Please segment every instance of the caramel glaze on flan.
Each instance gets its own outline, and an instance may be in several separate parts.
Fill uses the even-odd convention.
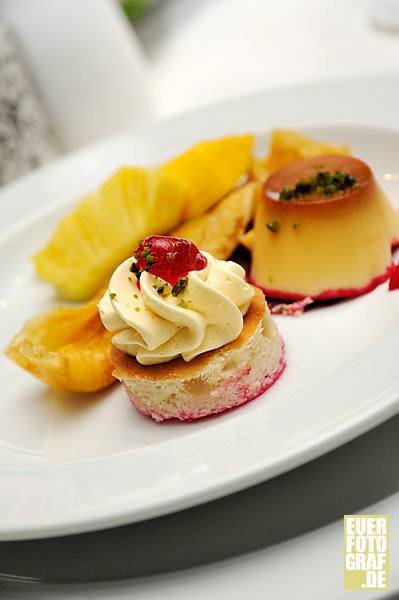
[[[356,296],[370,291],[388,278],[392,260],[392,247],[399,242],[399,216],[376,181],[369,166],[361,160],[349,156],[331,155],[301,160],[282,168],[271,175],[265,183],[255,217],[250,279],[256,285],[262,288],[268,297],[282,299],[301,299],[310,295],[313,299],[324,300]],[[357,181],[352,187],[328,195],[317,191],[285,200],[280,198],[281,191],[288,186],[291,190],[300,180],[308,180],[321,170],[331,173],[339,171],[348,174]]]

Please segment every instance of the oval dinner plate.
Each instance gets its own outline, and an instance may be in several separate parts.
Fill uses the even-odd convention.
[[[120,384],[92,396],[72,395],[51,390],[2,356],[0,360],[1,401],[0,406],[0,539],[20,539],[79,532],[137,521],[177,510],[236,491],[279,474],[340,445],[393,415],[398,410],[399,292],[388,292],[386,283],[363,297],[314,309],[299,318],[276,317],[286,343],[288,367],[279,381],[263,396],[237,410],[199,422],[157,424],[135,412]],[[59,217],[69,209],[80,193],[89,190],[119,164],[136,162],[152,164],[180,151],[202,137],[247,130],[257,131],[257,151],[264,154],[267,140],[266,127],[261,127],[267,95],[259,95],[176,119],[133,134],[127,133],[90,147],[45,168],[1,192],[0,205],[10,207],[4,214],[17,216],[39,204],[43,207],[4,232],[0,239],[0,340],[3,348],[28,317],[56,303],[51,287],[36,278],[29,257],[48,237]],[[353,126],[328,126],[302,130],[322,140],[350,144],[353,153],[368,161],[393,201],[399,198],[399,181],[393,176],[399,172],[399,134],[388,130]],[[284,125],[284,114],[275,125]]]

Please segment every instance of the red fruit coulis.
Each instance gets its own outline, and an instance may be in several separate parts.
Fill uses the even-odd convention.
[[[399,263],[395,264],[393,263],[391,266],[389,276],[389,290],[392,291],[399,289]]]
[[[158,236],[154,235],[146,238],[141,243],[136,250],[134,254],[137,262],[133,265],[136,269],[138,276],[145,271],[161,278],[172,286],[175,286],[178,281],[184,277],[190,272],[204,269],[207,264],[207,259],[198,249],[196,245],[186,239],[168,236]]]

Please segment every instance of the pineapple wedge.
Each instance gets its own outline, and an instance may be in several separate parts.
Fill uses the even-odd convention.
[[[171,235],[187,238],[192,241],[201,249],[209,252],[219,259],[226,259],[232,254],[252,217],[255,198],[259,191],[258,183],[250,182],[231,192],[214,207],[205,214],[188,221],[173,231]]]
[[[112,374],[113,369],[109,359],[112,333],[105,330],[100,319],[97,308],[98,296],[90,302],[78,307],[67,307],[51,309],[30,319],[14,338],[5,350],[6,355],[18,365],[52,387],[73,392],[94,392],[107,387],[114,381]]]
[[[182,188],[185,201],[183,215],[183,220],[189,220],[204,213],[235,187],[241,177],[248,172],[251,162],[251,153],[254,139],[252,135],[247,134],[206,141],[198,144],[183,154],[164,165],[161,170],[174,180]]]
[[[272,173],[278,169],[294,161],[319,155],[338,154],[349,154],[349,146],[342,146],[332,145],[316,141],[307,137],[295,130],[276,129],[271,131],[270,150],[268,157],[264,160],[260,160],[254,159],[251,166],[251,173],[253,178],[257,180],[264,181]]]
[[[118,264],[130,255],[141,239],[151,234],[161,234],[171,230],[185,220],[203,213],[234,187],[238,180],[248,172],[251,158],[252,136],[246,135],[218,139],[201,143],[175,159],[158,168],[148,169],[127,167],[120,169],[103,184],[97,192],[89,195],[82,200],[73,212],[61,220],[47,245],[33,257],[37,272],[44,280],[53,284],[61,295],[75,301],[87,300],[95,293]]]
[[[131,254],[142,238],[151,233],[163,233],[178,224],[182,220],[183,201],[181,190],[164,174],[158,169],[130,168],[126,167],[120,169],[105,182],[96,193],[87,196],[81,201],[73,212],[61,220],[47,245],[33,257],[37,272],[43,279],[52,283],[63,297],[78,301],[85,300],[93,295],[110,275],[116,266]]]

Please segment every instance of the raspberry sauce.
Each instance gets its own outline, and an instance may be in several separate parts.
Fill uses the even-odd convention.
[[[201,270],[205,268],[207,264],[207,259],[198,249],[195,244],[185,239],[181,238],[166,236],[158,236],[155,235],[145,238],[135,251],[134,256],[136,260],[135,266],[139,274],[146,271],[161,278],[174,287],[178,281],[192,271]]]
[[[399,263],[397,264],[392,264],[389,275],[389,290],[392,291],[399,289]]]

